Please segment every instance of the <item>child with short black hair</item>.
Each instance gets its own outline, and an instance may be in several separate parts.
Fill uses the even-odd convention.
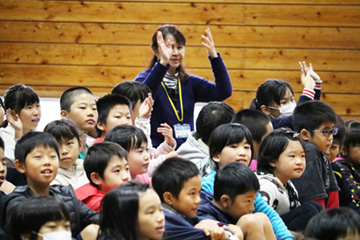
[[[100,142],[90,147],[84,161],[84,167],[89,183],[86,184],[75,190],[77,198],[87,205],[93,210],[99,212],[100,210],[101,201],[107,192],[131,180],[130,176],[129,167],[127,160],[127,152],[118,144],[110,142]]]
[[[210,137],[209,144],[210,157],[209,161],[213,161],[215,166],[208,175],[202,178],[202,189],[212,195],[214,191],[214,183],[216,172],[221,169],[227,164],[233,162],[239,162],[247,166],[248,166],[252,157],[252,150],[253,150],[251,134],[249,130],[244,125],[236,123],[232,123],[228,124],[225,124],[218,127],[214,130]],[[276,236],[285,239],[293,239],[293,237],[278,214],[265,202],[259,193],[257,193],[254,205],[255,209],[255,212],[261,212],[267,215],[270,220]]]
[[[311,219],[308,224],[305,230],[305,239],[310,240],[345,240],[349,239],[354,240],[360,240],[360,216],[358,213],[351,209],[343,207],[338,208],[327,209]]]
[[[250,164],[250,169],[256,170],[257,164],[256,157],[257,159],[257,154],[259,146],[265,135],[273,131],[273,127],[269,117],[261,111],[250,109],[243,109],[235,114],[231,121],[233,123],[237,123],[245,125],[251,133],[252,137],[254,150],[253,151],[253,158]]]
[[[15,239],[27,240],[46,239],[54,239],[71,240],[70,215],[64,203],[52,196],[46,195],[39,195],[26,199],[17,205],[11,213],[9,219],[12,237]]]
[[[131,179],[136,179],[151,186],[151,179],[147,173],[150,162],[150,156],[148,150],[148,146],[147,139],[144,133],[141,129],[134,126],[128,125],[120,125],[113,128],[105,137],[105,141],[113,142],[118,144],[124,148],[127,152],[128,156],[128,160],[130,171]]]
[[[83,145],[82,151],[79,158],[84,159],[87,149],[93,140],[92,138],[88,136],[89,132],[94,130],[98,119],[98,114],[94,95],[88,88],[84,87],[73,87],[63,92],[60,98],[60,104],[61,110],[60,114],[62,118],[67,118],[73,120],[82,132],[81,141],[82,139]]]
[[[132,125],[133,123],[131,120],[133,113],[131,110],[131,104],[129,99],[125,96],[115,93],[100,98],[97,103],[99,115],[97,127],[101,136],[92,143],[102,142],[105,138],[106,134],[110,132],[115,127],[119,125]],[[158,132],[162,133],[165,139],[163,143],[156,149],[152,148],[150,137],[150,122],[149,118],[137,117],[135,119],[135,126],[143,130],[147,138],[148,146],[150,150],[150,157],[151,159],[148,170],[148,174],[151,175],[155,168],[169,157],[175,156],[176,154],[174,150],[176,146],[176,142],[172,135],[173,135],[172,129],[169,125],[165,124],[158,128]],[[146,107],[145,112],[151,113],[152,103]],[[123,84],[119,84],[116,89],[121,92]],[[133,86],[143,85],[145,84],[138,82]],[[146,103],[142,103],[141,106],[146,105]],[[144,110],[140,110],[141,114]],[[125,92],[129,94],[131,93]]]
[[[329,161],[326,154],[332,144],[333,136],[337,134],[338,129],[334,127],[337,121],[336,113],[335,112],[330,105],[320,101],[311,101],[298,105],[295,109],[293,116],[293,126],[295,131],[299,133],[304,142],[305,155],[306,159],[306,169],[300,178],[293,179],[293,182],[299,194],[299,199],[301,203],[308,201],[316,201],[325,208],[338,207],[339,205],[339,198],[338,193],[339,189]]]
[[[360,183],[360,157],[359,153],[360,147],[360,122],[352,120],[346,122],[346,131],[342,149],[340,157],[335,160],[332,164],[335,174],[339,178],[345,180],[345,186],[341,186],[340,194],[343,190],[349,189],[351,193],[351,199],[356,205],[351,207],[358,212],[360,212],[359,208],[360,204],[360,200],[359,199],[360,195],[360,191],[358,187]],[[340,203],[342,203],[342,198],[345,194],[343,192],[343,196],[339,196]]]
[[[100,222],[100,235],[98,236],[98,240],[114,239],[129,240],[141,239],[144,240],[160,240],[163,234],[164,228],[164,213],[162,212],[161,203],[159,197],[154,190],[150,189],[148,184],[143,184],[135,181],[133,182],[129,182],[112,190],[106,194],[102,202],[102,208]]]
[[[59,164],[59,169],[55,179],[50,184],[54,184],[71,185],[75,189],[89,182],[86,175],[83,165],[83,160],[78,158],[79,153],[81,149],[82,143],[80,139],[80,135],[79,131],[77,127],[73,121],[69,119],[59,119],[61,120],[56,120],[49,123],[45,126],[44,131],[49,133],[54,136],[59,146],[60,155]]]
[[[184,158],[191,161],[197,165],[200,172],[201,176],[207,175],[207,168],[209,153],[208,143],[210,135],[215,128],[223,124],[230,123],[231,120],[235,113],[234,109],[226,103],[213,101],[202,107],[200,111],[196,120],[196,131],[189,134],[185,142],[177,149],[177,153],[179,157]]]
[[[214,184],[214,195],[208,194],[206,192],[202,192],[202,198],[197,215],[203,217],[219,221],[223,224],[235,224],[241,228],[245,239],[276,239],[270,222],[266,215],[262,213],[257,213],[251,214],[254,210],[254,201],[260,188],[258,180],[252,170],[242,163],[237,162],[233,162],[228,164],[216,173]]]
[[[318,203],[311,201],[300,204],[297,191],[291,180],[300,177],[306,169],[305,156],[305,151],[301,140],[297,133],[289,129],[278,129],[266,136],[260,145],[258,155],[258,169],[257,174],[260,184],[260,193],[263,198],[283,219],[289,230],[300,232],[304,230],[307,223],[312,217],[320,212],[323,208]]]
[[[126,97],[130,100],[131,104],[132,114],[132,119],[134,126],[137,119],[142,119],[143,121],[148,120],[150,115],[153,103],[151,92],[150,88],[145,84],[141,82],[133,81],[124,81],[116,85],[112,90],[112,94],[118,94],[122,95]]]
[[[15,166],[19,172],[25,174],[28,186],[18,186],[11,194],[4,196],[0,199],[0,225],[6,233],[9,231],[9,222],[5,220],[13,208],[23,200],[36,195],[51,195],[64,202],[70,214],[72,237],[79,237],[80,231],[84,237],[85,232],[91,234],[85,239],[95,239],[97,229],[96,225],[91,224],[98,222],[98,214],[92,211],[76,197],[74,191],[71,186],[55,185],[50,185],[57,173],[59,162],[59,148],[55,138],[51,134],[44,132],[29,132],[18,141],[15,148]]]
[[[117,94],[108,94],[98,99],[97,103],[98,117],[97,126],[97,130],[99,138],[94,141],[93,144],[103,141],[106,135],[110,130],[116,126],[121,124],[132,125],[132,121],[131,118],[132,114],[131,109],[131,103],[129,99],[124,96]]]
[[[223,227],[219,227],[216,221],[209,219],[203,220],[196,215],[200,202],[201,179],[197,166],[193,163],[187,160],[180,158],[173,158],[161,164],[155,171],[152,180],[154,188],[161,200],[165,216],[165,230],[163,239],[187,239],[191,240],[204,239],[209,239],[210,235],[212,239],[224,239],[225,235],[225,229],[229,230],[237,236],[241,235],[241,231],[237,226]]]

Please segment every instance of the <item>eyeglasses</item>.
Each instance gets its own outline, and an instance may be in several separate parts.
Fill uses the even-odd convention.
[[[339,129],[337,128],[332,128],[334,129],[326,130],[314,130],[311,132],[320,132],[324,135],[322,136],[329,137],[331,133],[332,136],[335,136],[338,132]]]

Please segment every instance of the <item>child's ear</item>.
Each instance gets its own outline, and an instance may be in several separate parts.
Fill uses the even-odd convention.
[[[170,192],[166,192],[164,193],[163,194],[163,198],[165,203],[171,206],[172,206],[174,198],[174,197]]]
[[[303,140],[308,141],[311,135],[309,131],[305,129],[303,129],[300,131],[300,135]]]
[[[21,163],[17,158],[14,163],[17,170],[19,172],[23,174],[27,171],[26,170],[25,164]]]
[[[68,112],[65,110],[61,110],[60,115],[62,118],[67,118]]]
[[[260,110],[268,116],[271,114],[269,107],[268,107],[265,105],[261,105],[260,109],[262,109]]]
[[[220,161],[220,153],[215,154],[212,158],[214,160],[212,161],[219,163]]]
[[[276,163],[272,161],[272,162],[269,163],[270,166],[275,168],[276,167]]]
[[[97,125],[98,129],[101,129],[99,130],[104,131],[105,130],[104,125],[103,123],[99,122],[97,122]]]
[[[99,185],[103,184],[102,183],[102,179],[99,175],[98,173],[94,172],[93,171],[90,175],[91,180],[94,184]]]
[[[343,145],[340,151],[343,156],[346,156],[347,154],[347,150]]]
[[[224,194],[224,195],[221,196],[220,201],[221,205],[225,208],[229,207],[230,206],[232,202],[229,196]]]

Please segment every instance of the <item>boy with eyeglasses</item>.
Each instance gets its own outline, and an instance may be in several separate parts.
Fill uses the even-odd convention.
[[[306,158],[306,169],[300,178],[292,179],[293,182],[299,194],[299,199],[301,203],[308,201],[315,201],[322,205],[324,209],[329,208],[338,207],[339,205],[338,186],[328,158],[326,154],[332,144],[333,136],[337,134],[338,129],[333,126],[337,123],[336,113],[329,104],[319,101],[311,101],[299,105],[295,108],[293,116],[293,124],[294,130],[298,132],[304,141],[304,145]]]

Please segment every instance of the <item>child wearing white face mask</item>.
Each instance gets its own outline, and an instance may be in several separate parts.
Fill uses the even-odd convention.
[[[30,240],[71,240],[70,216],[68,210],[62,202],[54,197],[47,195],[40,195],[25,200],[18,205],[10,215],[10,225],[13,239]]]
[[[290,84],[282,80],[274,79],[268,79],[257,88],[256,98],[252,102],[250,108],[258,110],[263,112],[270,117],[274,129],[285,127],[292,128],[292,114],[296,106],[296,103],[294,99],[294,93]],[[313,100],[319,100],[321,95],[321,81],[319,76],[314,72],[311,62],[308,67],[305,62],[299,62],[301,69],[301,81],[304,87],[302,94],[299,98],[298,103],[299,104],[306,101]]]

